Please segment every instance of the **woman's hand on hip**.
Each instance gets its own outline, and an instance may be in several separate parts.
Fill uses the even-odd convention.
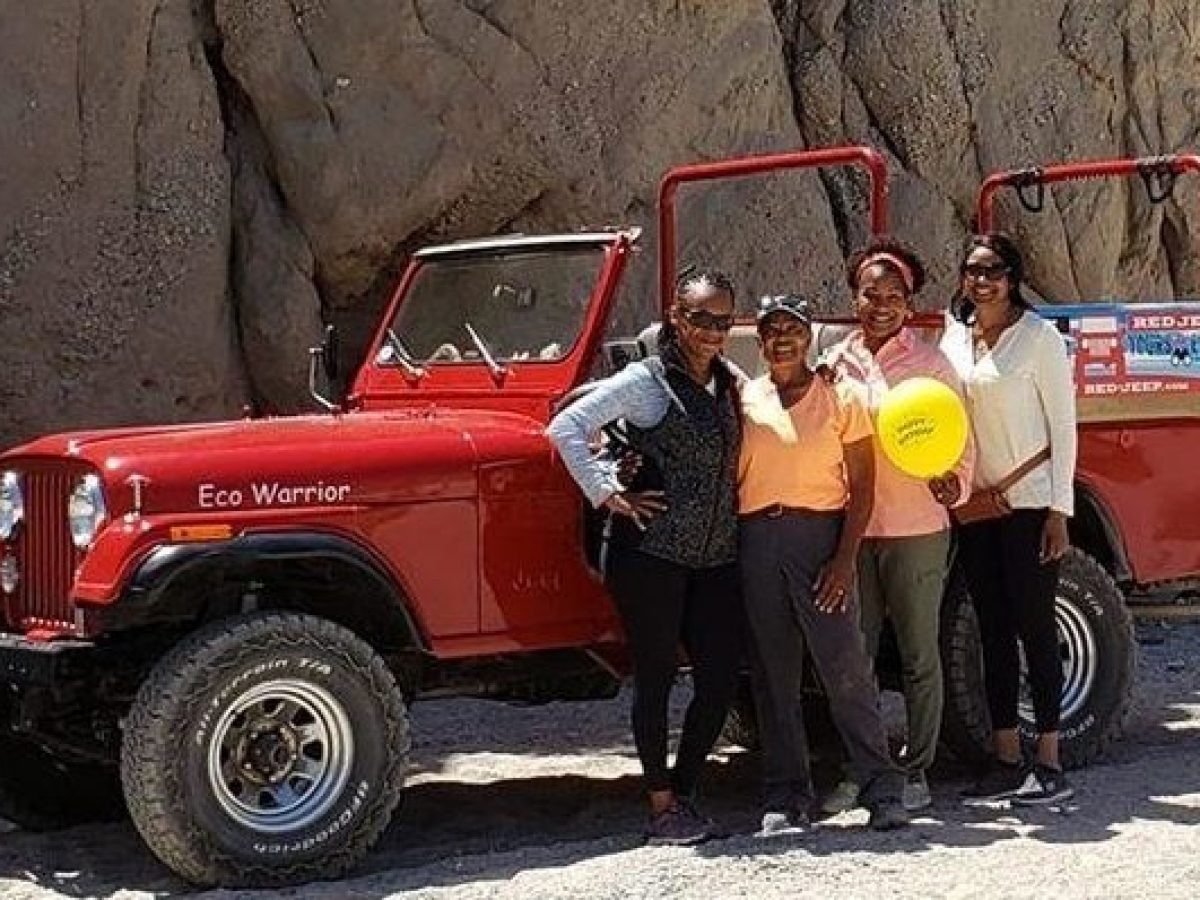
[[[641,470],[643,465],[643,459],[642,455],[632,450],[628,450],[621,453],[617,458],[617,480],[623,484],[629,484]]]
[[[639,529],[644,530],[651,519],[660,513],[665,512],[667,508],[663,492],[659,490],[649,490],[638,492],[620,492],[610,495],[602,505],[613,513],[630,517]]]
[[[855,556],[838,553],[834,555],[823,567],[815,585],[816,593],[814,602],[819,610],[830,614],[844,612],[847,607],[855,573]]]
[[[1042,534],[1039,562],[1045,563],[1059,560],[1064,556],[1070,545],[1067,523],[1067,517],[1061,512],[1051,510],[1048,514]]]

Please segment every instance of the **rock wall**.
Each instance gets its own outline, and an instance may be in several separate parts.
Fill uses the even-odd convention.
[[[815,145],[848,139],[872,143],[888,152],[898,176],[893,194],[894,230],[929,254],[937,280],[927,302],[940,302],[951,289],[963,232],[972,220],[977,187],[989,172],[1060,160],[1133,156],[1198,150],[1200,78],[1194,64],[1200,44],[1200,5],[1192,0],[1149,2],[1110,0],[1018,0],[1014,3],[958,2],[873,2],[865,0],[774,1],[794,89],[796,117],[805,141]],[[1166,298],[1197,292],[1195,260],[1197,185],[1183,181],[1175,198],[1158,206],[1149,203],[1140,180],[1070,185],[1050,193],[1042,215],[1024,214],[1009,193],[999,205],[999,223],[1017,235],[1031,258],[1032,284],[1046,299],[1065,302],[1100,296]]]
[[[9,6],[0,17],[0,322],[0,445],[50,429],[231,415],[245,404],[282,412],[305,408],[305,351],[326,320],[337,321],[358,348],[409,251],[426,242],[476,234],[627,222],[652,227],[657,180],[677,162],[785,148],[865,141],[886,151],[893,170],[892,227],[927,254],[935,277],[924,302],[938,306],[948,296],[978,182],[990,170],[1073,157],[1140,155],[1196,148],[1200,6],[1195,0],[1024,0],[1002,5],[975,0],[682,0],[597,4],[566,0],[354,0],[45,0]],[[1195,290],[1195,186],[1183,181],[1171,201],[1152,207],[1137,181],[1057,190],[1036,218],[1005,203],[1000,216],[1030,250],[1035,288],[1053,301],[1098,296],[1166,297]],[[746,299],[765,290],[806,289],[830,307],[844,301],[838,260],[864,233],[862,181],[831,171],[686,192],[682,257],[712,261],[736,273]],[[654,307],[652,233],[619,313],[621,327],[634,328]]]
[[[78,425],[180,418],[236,410],[246,391],[234,309],[229,302],[230,233],[229,170],[216,84],[197,37],[195,18],[187,0],[42,0],[29,4],[6,4],[0,19],[0,420],[3,443],[41,431]]]

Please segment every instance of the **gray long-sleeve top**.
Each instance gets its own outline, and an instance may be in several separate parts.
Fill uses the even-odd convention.
[[[547,434],[557,448],[564,463],[589,501],[598,509],[612,494],[625,490],[616,477],[615,467],[606,464],[591,450],[591,438],[604,426],[621,419],[639,428],[649,429],[659,424],[672,404],[685,411],[682,402],[668,383],[661,362],[653,359],[629,364],[621,372],[601,381],[587,394],[558,413],[547,428]]]

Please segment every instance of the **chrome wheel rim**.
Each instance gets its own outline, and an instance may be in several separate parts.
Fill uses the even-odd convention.
[[[239,825],[263,833],[292,832],[306,828],[321,819],[338,800],[350,776],[354,752],[353,731],[343,706],[325,688],[306,682],[288,679],[260,683],[238,697],[227,709],[215,727],[209,747],[207,771],[211,790],[222,810]]]
[[[1078,713],[1086,704],[1092,692],[1097,675],[1098,655],[1094,631],[1083,610],[1076,604],[1061,597],[1056,597],[1055,614],[1059,651],[1063,673],[1063,684],[1059,718],[1064,721]],[[1020,717],[1027,726],[1036,728],[1036,720],[1028,685],[1028,670],[1023,647],[1021,653],[1021,688]]]

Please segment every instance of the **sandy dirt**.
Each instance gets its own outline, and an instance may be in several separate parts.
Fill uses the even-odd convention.
[[[1064,810],[961,809],[955,799],[964,777],[948,766],[934,781],[935,808],[904,832],[880,835],[864,830],[865,812],[849,813],[827,821],[808,835],[764,841],[750,835],[755,823],[755,759],[739,751],[722,752],[714,761],[705,808],[732,830],[734,836],[693,849],[643,848],[636,762],[626,726],[627,700],[521,708],[465,701],[419,705],[413,716],[418,739],[410,788],[394,826],[352,879],[283,892],[283,896],[324,898],[448,897],[793,897],[797,896],[948,897],[1194,897],[1200,895],[1200,671],[1200,625],[1149,624],[1139,627],[1140,663],[1137,701],[1128,738],[1101,764],[1074,775],[1079,802]],[[38,836],[14,830],[0,835],[0,899],[77,897],[136,898],[196,896],[248,900],[280,893],[212,891],[196,894],[156,863],[126,822]]]

